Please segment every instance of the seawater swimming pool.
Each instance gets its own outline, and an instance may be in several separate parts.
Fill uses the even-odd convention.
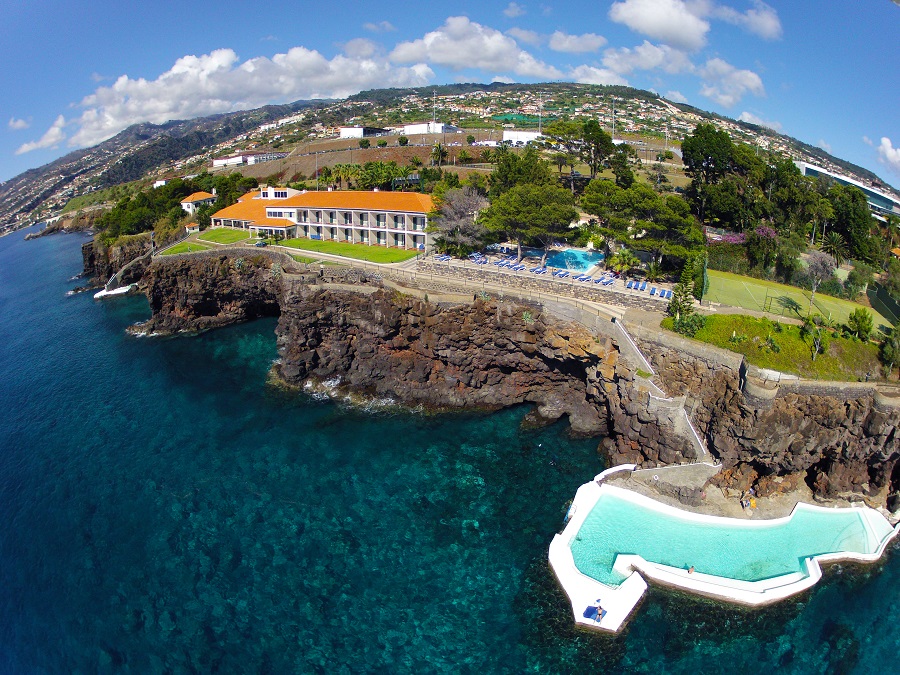
[[[586,251],[578,249],[566,249],[559,251],[555,251],[549,254],[547,258],[546,265],[552,267],[563,269],[568,269],[574,272],[584,272],[601,263],[605,258],[603,253],[592,251]],[[543,251],[539,249],[525,249],[524,256],[528,258],[539,258],[543,255]]]
[[[754,521],[710,517],[700,520],[688,516],[693,515],[673,508],[664,512],[621,497],[617,493],[606,492],[597,500],[571,544],[575,564],[582,573],[606,584],[617,585],[626,578],[612,568],[619,554],[639,555],[646,561],[683,569],[694,567],[696,572],[751,582],[804,571],[804,559],[813,556],[850,552],[866,555],[876,552],[883,537],[891,533],[890,525],[882,518],[882,532],[875,532],[866,522],[865,511],[858,509],[813,509],[801,507],[784,520]]]
[[[619,631],[640,601],[650,582],[745,606],[760,606],[777,602],[814,586],[822,577],[820,562],[844,560],[871,562],[880,558],[888,543],[900,532],[900,525],[893,527],[881,513],[866,507],[829,508],[798,503],[789,517],[770,520],[748,520],[718,517],[677,509],[633,491],[604,482],[605,474],[635,470],[633,464],[609,469],[577,490],[564,531],[554,536],[549,549],[549,563],[570,600],[576,624],[611,632]]]

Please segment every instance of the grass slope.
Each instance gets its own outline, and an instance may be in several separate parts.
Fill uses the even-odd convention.
[[[245,240],[250,238],[249,232],[242,230],[220,228],[206,230],[197,236],[199,240],[222,244],[229,244]]]
[[[757,318],[744,315],[717,315],[707,317],[704,327],[693,338],[744,355],[750,364],[812,379],[847,381],[856,381],[880,376],[877,345],[839,337],[829,337],[826,353],[818,355],[813,362],[811,343],[803,339],[798,326],[783,324],[764,318]],[[672,330],[672,318],[666,318],[661,325],[665,328]],[[774,349],[767,341],[777,345]]]
[[[807,314],[810,304],[810,292],[799,288],[716,270],[708,270],[709,288],[705,298],[713,302],[794,318],[801,318]],[[854,310],[864,306],[853,302],[817,293],[814,302],[813,313],[817,311],[827,318],[840,323],[846,323],[849,316]],[[876,330],[882,326],[888,331],[892,328],[890,322],[870,307],[865,307],[873,316]]]
[[[163,252],[161,255],[171,255],[183,253],[197,252],[209,249],[211,247],[193,242],[182,242]]]
[[[279,241],[278,244],[292,248],[335,255],[377,263],[393,263],[405,261],[418,255],[416,250],[409,250],[393,249],[380,246],[327,241],[321,241],[302,238]]]

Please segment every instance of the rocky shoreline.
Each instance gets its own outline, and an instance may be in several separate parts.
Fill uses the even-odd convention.
[[[753,397],[739,368],[690,355],[644,339],[638,342],[658,372],[654,381],[678,399],[662,400],[620,353],[616,340],[572,322],[558,320],[537,303],[476,297],[469,302],[437,303],[358,269],[299,265],[278,254],[231,251],[155,260],[139,281],[150,302],[152,317],[134,330],[148,335],[201,331],[263,316],[277,316],[278,378],[291,386],[328,382],[333,389],[433,409],[497,409],[522,403],[536,407],[530,421],[540,423],[567,417],[573,434],[603,437],[599,448],[610,464],[633,463],[648,467],[704,460],[723,464],[711,484],[733,490],[754,489],[761,497],[792,492],[803,486],[819,499],[850,498],[896,510],[900,480],[899,407],[877,402],[870,391],[840,395],[789,393],[765,402]],[[674,415],[686,401],[710,456],[702,458]]]

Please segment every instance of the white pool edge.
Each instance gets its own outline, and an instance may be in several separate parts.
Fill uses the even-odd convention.
[[[679,516],[691,520],[708,522],[731,521],[735,519],[699,514],[675,508],[634,492],[598,481],[613,471],[630,470],[623,466],[604,472],[578,489],[569,512],[571,518],[562,532],[554,536],[549,548],[549,562],[559,582],[569,598],[576,624],[609,632],[618,632],[639,603],[648,586],[645,578],[660,585],[715,599],[751,607],[759,607],[783,600],[811,588],[822,578],[821,563],[842,561],[875,562],[882,556],[887,546],[900,532],[900,523],[878,542],[877,550],[868,554],[849,552],[833,553],[810,557],[805,560],[805,572],[796,572],[755,582],[750,582],[694,572],[650,562],[637,555],[618,555],[613,568],[628,578],[618,587],[607,586],[577,570],[571,550],[572,541],[602,494],[609,491],[620,497],[661,512],[677,512]],[[753,521],[739,521],[742,526],[765,527],[789,520],[798,509],[834,510],[828,507],[798,503],[789,516],[777,519]],[[883,515],[867,507],[849,506],[862,512],[864,526],[876,542],[877,536],[870,519],[876,517],[886,521]],[[584,617],[585,609],[599,604],[606,612],[600,621]]]

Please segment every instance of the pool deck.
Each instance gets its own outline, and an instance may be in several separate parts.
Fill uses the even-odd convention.
[[[569,597],[576,624],[592,629],[614,633],[621,629],[640,602],[647,588],[647,580],[656,584],[727,602],[753,607],[774,603],[811,588],[822,576],[820,562],[846,561],[872,562],[880,558],[889,542],[900,533],[900,524],[893,527],[888,535],[882,538],[876,551],[868,554],[845,552],[809,557],[803,561],[803,571],[751,582],[695,572],[648,561],[637,555],[619,554],[613,568],[627,579],[617,587],[608,586],[582,573],[576,566],[570,545],[602,494],[609,491],[661,512],[678,510],[680,516],[700,521],[722,518],[688,511],[669,505],[635,490],[610,484],[615,481],[621,485],[635,481],[633,476],[638,473],[633,465],[623,465],[604,472],[579,488],[569,512],[570,518],[564,530],[553,538],[549,551],[549,561],[559,582]],[[861,511],[863,521],[870,534],[878,541],[874,520],[885,519],[883,515],[869,507],[847,506]],[[766,526],[777,520],[788,520],[792,515],[782,513],[780,518],[757,518],[748,523],[746,513],[741,520],[743,526]],[[828,509],[796,501],[790,513],[798,509]],[[592,608],[598,606],[605,610],[601,616],[593,618]]]

